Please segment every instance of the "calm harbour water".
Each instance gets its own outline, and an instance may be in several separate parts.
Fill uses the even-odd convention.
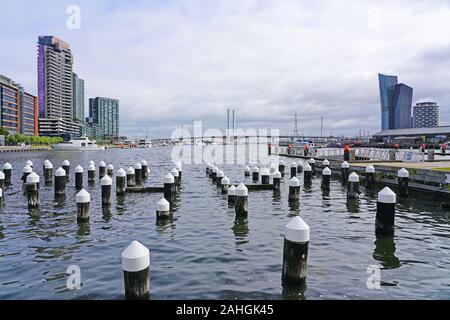
[[[100,184],[86,188],[92,197],[90,224],[77,225],[73,170],[80,163],[85,169],[85,186],[87,179],[87,165],[89,161],[112,163],[116,172],[119,167],[126,168],[143,159],[148,161],[151,172],[147,185],[162,185],[163,176],[173,168],[170,158],[171,148],[125,150],[112,149],[102,152],[68,153],[56,152],[0,154],[0,167],[8,160],[13,166],[13,186],[5,191],[4,207],[0,209],[0,299],[123,299],[123,276],[121,268],[121,253],[131,241],[138,240],[151,250],[151,299],[281,299],[285,298],[328,299],[450,299],[450,213],[441,210],[440,203],[422,199],[411,199],[397,203],[395,238],[376,239],[374,229],[376,205],[376,194],[366,194],[364,188],[360,200],[347,203],[345,189],[338,180],[332,180],[330,195],[324,195],[320,188],[320,178],[315,177],[311,189],[302,189],[298,208],[289,205],[287,198],[287,175],[283,180],[283,192],[279,198],[273,196],[273,191],[250,192],[248,222],[235,220],[234,209],[228,207],[226,199],[205,175],[205,166],[183,164],[182,190],[178,197],[173,221],[163,225],[156,225],[155,207],[162,194],[127,194],[125,201],[118,201],[114,194],[112,209],[105,211],[101,209]],[[296,215],[300,215],[311,227],[311,238],[306,289],[282,294],[281,277],[283,237],[284,227]],[[66,200],[60,203],[54,202],[53,187],[44,187],[42,173],[42,163],[46,158],[53,162],[55,169],[67,158],[71,163],[71,179],[66,190]],[[20,179],[22,169],[28,159],[33,160],[35,170],[41,177],[41,209],[32,211],[28,210]],[[66,270],[72,264],[81,268],[82,289],[74,291],[68,291]],[[251,182],[243,174],[245,165],[220,165],[232,182]],[[373,264],[381,267],[381,289],[367,289],[367,268]],[[287,171],[291,160],[286,159]]]

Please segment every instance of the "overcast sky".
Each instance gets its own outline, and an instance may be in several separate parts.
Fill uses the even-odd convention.
[[[441,105],[441,124],[450,124],[450,1],[425,0],[407,1],[361,1],[241,0],[167,1],[114,0],[78,1],[28,0],[12,1],[0,0],[0,73],[12,78],[32,93],[37,93],[36,43],[38,35],[55,35],[70,43],[74,56],[74,71],[86,81],[86,97],[103,96],[120,99],[121,133],[127,135],[144,135],[147,129],[151,137],[169,136],[174,128],[183,123],[187,129],[196,120],[203,120],[206,128],[226,128],[226,107],[235,107],[237,114],[237,126],[244,128],[279,128],[282,133],[293,133],[294,113],[299,113],[299,131],[308,134],[320,134],[320,117],[324,115],[324,133],[354,135],[361,129],[374,133],[380,130],[380,112],[377,73],[396,74],[401,81],[415,88],[413,101],[434,100]],[[78,5],[81,10],[81,29],[69,30],[66,24],[68,17],[66,10],[69,5]]]

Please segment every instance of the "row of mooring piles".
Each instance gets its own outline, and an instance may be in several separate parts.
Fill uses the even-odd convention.
[[[350,199],[358,199],[360,192],[360,178],[357,173],[353,172],[349,175],[349,164],[344,161],[341,166],[341,176],[342,182],[347,185],[347,197]],[[397,175],[398,189],[398,194],[400,198],[407,198],[409,195],[409,173],[404,167],[398,171]],[[364,176],[365,180],[365,188],[368,190],[375,190],[375,168],[370,165],[365,168]],[[322,172],[322,189],[329,190],[329,183],[331,175],[331,171],[327,166]]]
[[[341,177],[342,181],[347,187],[347,197],[350,199],[355,199],[359,198],[360,193],[360,178],[357,173],[353,172],[349,175],[350,167],[348,163],[344,161],[341,165]],[[399,196],[401,198],[407,198],[409,194],[409,173],[404,167],[398,171],[397,177]],[[323,164],[321,189],[326,190],[330,190],[330,184],[332,173],[331,169],[329,167],[329,161],[324,159]],[[365,168],[365,188],[368,190],[375,190],[375,168],[370,165]],[[306,183],[310,182],[310,178],[305,176],[304,182]],[[296,184],[295,180],[291,183]],[[306,172],[310,171],[308,167]]]
[[[63,161],[62,166],[53,172],[53,165],[49,160],[45,160],[42,165],[45,185],[52,185],[54,182],[54,194],[55,198],[61,197],[65,196],[66,184],[69,179],[70,163],[68,160]],[[21,180],[23,181],[23,189],[28,199],[28,206],[30,209],[39,207],[40,197],[39,191],[40,185],[40,177],[33,170],[33,162],[28,160],[25,167],[22,170]],[[105,165],[101,161],[99,168],[103,175],[101,180],[102,196],[102,206],[111,206],[112,179],[114,167],[111,165],[107,166],[105,171],[101,169]],[[2,189],[2,201],[5,188],[12,185],[12,165],[8,162],[3,165],[3,171],[0,171],[0,189]],[[122,168],[117,171],[116,184],[116,195],[121,196],[126,193],[127,183],[126,184],[127,177],[126,173]],[[80,165],[75,168],[75,189],[79,191],[83,189],[83,179],[84,169]],[[95,181],[95,163],[90,160],[88,168],[88,180],[90,183]],[[150,170],[147,166],[145,159],[140,165],[145,166],[145,176],[148,177]]]
[[[77,220],[80,222],[85,222],[89,220],[90,199],[90,194],[84,189],[83,189],[76,194],[77,209]],[[113,173],[107,171],[107,172],[100,181],[101,183],[101,199],[102,207],[110,207],[112,203],[112,177]],[[123,196],[126,194],[127,182],[127,172],[121,167],[116,174],[116,196]],[[90,166],[94,165],[91,162],[89,165]],[[147,168],[146,171],[148,173],[150,172]],[[82,173],[82,170],[78,171]],[[80,165],[80,170],[82,168]]]
[[[163,197],[157,202],[156,215],[156,220],[159,221],[166,220],[172,218],[172,213],[174,204],[176,199],[176,195],[180,192],[181,187],[182,173],[182,166],[181,162],[177,162],[175,167],[168,173],[164,177],[163,184]]]
[[[137,241],[133,241],[122,253],[122,267],[124,278],[125,298],[131,300],[137,300],[148,299],[150,295],[150,250]],[[175,168],[164,176],[164,197],[159,200],[156,204],[156,221],[172,219],[172,211],[171,207],[175,201],[176,193],[179,192],[182,178],[182,166],[181,162],[177,162]],[[128,181],[128,175],[136,175],[136,165],[134,171],[128,170],[120,174],[126,176]],[[144,164],[142,170],[149,172]]]
[[[248,215],[248,188],[243,184],[239,184],[237,187],[231,184],[230,179],[219,168],[212,164],[208,163],[206,167],[206,174],[219,189],[220,187],[221,194],[227,195],[227,201],[230,206],[234,206],[237,219],[245,219]],[[260,172],[262,178],[262,184],[266,185],[270,184],[270,170],[273,171],[272,177],[275,177],[274,184],[275,185],[274,190],[280,187],[281,173],[278,172],[276,167],[274,167],[269,170],[265,168],[260,171],[256,166],[252,169],[246,166],[244,173],[248,178],[251,174],[253,180],[259,181]]]
[[[306,281],[307,275],[307,266],[310,238],[310,227],[299,217],[294,217],[286,226],[285,231],[283,253],[282,282],[284,286],[296,286],[301,285]],[[393,236],[395,229],[395,216],[396,194],[390,188],[386,187],[378,193],[377,208],[375,222],[375,232],[377,237],[388,236]]]
[[[310,227],[300,217],[296,217],[287,224],[285,232],[283,254],[282,281],[283,285],[302,285],[306,279],[307,275],[307,264],[310,236]],[[393,235],[395,227],[395,214],[396,194],[389,188],[387,187],[378,193],[377,209],[375,223],[375,231],[378,236]],[[248,214],[248,189],[242,184],[237,187],[231,185],[228,189],[228,203],[235,205],[237,216],[246,218]],[[346,178],[347,186],[347,195],[350,199],[359,197],[360,191],[360,183],[359,176],[355,173],[348,174],[349,165],[344,164],[343,169],[343,174]],[[291,164],[291,178],[289,181],[289,201],[298,201],[300,192],[300,180],[296,177],[298,165]],[[324,160],[322,174],[322,188],[326,190],[330,189],[332,172],[330,168],[330,164],[328,160]],[[407,194],[408,176],[406,169],[403,169],[398,172],[399,190],[399,194]],[[365,186],[369,189],[374,189],[375,185],[375,170],[373,166],[368,166],[365,171],[365,178],[366,182]],[[307,180],[313,173],[311,166],[315,162],[309,162],[303,167],[303,171],[306,167]],[[248,167],[245,169],[246,177],[249,171]],[[281,178],[281,172],[278,172],[277,178]]]
[[[311,183],[313,175],[315,175],[315,161],[314,159],[310,159],[304,166],[301,162],[297,162],[293,161],[290,165],[290,178],[299,177],[299,175],[303,174],[305,183]]]
[[[283,286],[295,286],[304,284],[307,278],[308,256],[310,248],[310,227],[301,217],[295,217],[285,226],[282,260],[282,273],[281,277]],[[124,279],[125,295],[126,299],[148,299],[150,295],[150,250],[137,241],[133,241],[121,254]],[[392,235],[394,231],[396,194],[386,187],[378,195],[375,229],[377,235]],[[228,185],[228,201],[236,206],[236,215],[246,218],[248,213],[248,190],[244,184],[240,184],[237,188],[233,185]],[[156,204],[156,214],[159,219],[166,219],[170,217],[170,202],[164,197]],[[77,195],[77,203],[79,203],[79,216],[83,221],[84,212],[88,211],[90,197],[84,190]],[[168,185],[165,190],[175,192],[175,178],[170,173],[164,178]],[[208,176],[213,168],[207,168]],[[299,187],[299,185],[293,183],[292,187]],[[278,172],[280,179],[282,173]],[[228,179],[225,175],[222,179]]]

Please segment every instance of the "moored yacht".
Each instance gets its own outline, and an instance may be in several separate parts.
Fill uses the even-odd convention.
[[[98,146],[94,141],[88,140],[90,139],[86,137],[82,137],[80,138],[76,138],[72,139],[69,141],[60,143],[52,146],[53,150],[62,151],[93,151],[104,150],[106,149],[102,146]]]

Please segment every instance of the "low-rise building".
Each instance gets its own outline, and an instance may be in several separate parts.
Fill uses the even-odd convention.
[[[435,102],[422,102],[416,104],[413,108],[413,128],[420,128],[439,127],[439,105]]]
[[[0,126],[4,127],[8,130],[9,134],[15,134],[19,133],[27,135],[38,135],[38,104],[37,97],[25,91],[22,86],[9,78],[2,75],[0,75]]]

